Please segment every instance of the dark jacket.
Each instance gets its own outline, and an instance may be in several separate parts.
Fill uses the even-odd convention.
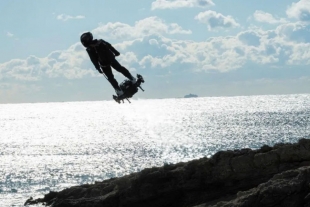
[[[110,65],[113,60],[115,60],[115,56],[118,56],[120,53],[109,43],[101,39],[97,40],[96,39],[92,41],[95,43],[95,47],[88,47],[86,50],[90,58],[96,69],[100,72],[100,66],[109,65]]]

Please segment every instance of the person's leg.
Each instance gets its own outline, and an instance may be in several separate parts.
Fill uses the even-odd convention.
[[[116,79],[115,79],[113,74],[112,71],[111,67],[108,65],[104,66],[101,67],[103,72],[107,77],[108,81],[111,83],[112,87],[116,90],[121,90]]]
[[[116,70],[121,73],[130,80],[136,79],[131,75],[131,73],[129,71],[129,70],[122,66],[120,64],[115,58],[111,63],[111,66]]]

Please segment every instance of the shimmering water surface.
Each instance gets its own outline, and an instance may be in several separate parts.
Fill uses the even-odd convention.
[[[295,142],[299,139],[310,135],[310,95],[299,95],[267,96],[232,97],[210,98],[212,97],[185,99],[138,100],[133,100],[131,104],[118,105],[113,101],[90,102],[48,103],[24,104],[6,104],[0,105],[0,206],[21,206],[30,196],[41,197],[51,190],[58,191],[70,186],[93,182],[142,170],[147,167],[161,166],[165,163],[175,163],[211,155],[221,150],[241,148],[258,148],[265,144],[270,145],[280,142]]]

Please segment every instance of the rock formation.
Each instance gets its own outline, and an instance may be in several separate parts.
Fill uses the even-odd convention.
[[[203,158],[187,162],[150,168],[119,178],[114,178],[100,182],[72,187],[59,192],[50,192],[42,198],[35,200],[31,198],[26,201],[25,205],[41,203],[55,207],[151,207],[205,207],[209,206],[216,207],[235,207],[282,206],[292,207],[305,206],[310,207],[310,139],[302,139],[296,144],[277,144],[273,147],[264,146],[257,150],[248,149],[221,151],[209,158]]]

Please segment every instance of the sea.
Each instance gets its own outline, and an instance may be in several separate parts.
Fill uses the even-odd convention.
[[[118,177],[147,168],[168,164],[188,161],[205,157],[210,157],[218,151],[246,148],[257,149],[264,145],[272,146],[279,142],[294,143],[303,138],[310,138],[310,94],[295,94],[291,95],[275,95],[251,96],[182,98],[166,99],[134,99],[129,103],[119,104],[113,101],[69,102],[6,104],[0,104],[0,207],[23,206],[28,197],[39,198],[50,191],[59,191],[72,186],[100,181],[114,177]]]

